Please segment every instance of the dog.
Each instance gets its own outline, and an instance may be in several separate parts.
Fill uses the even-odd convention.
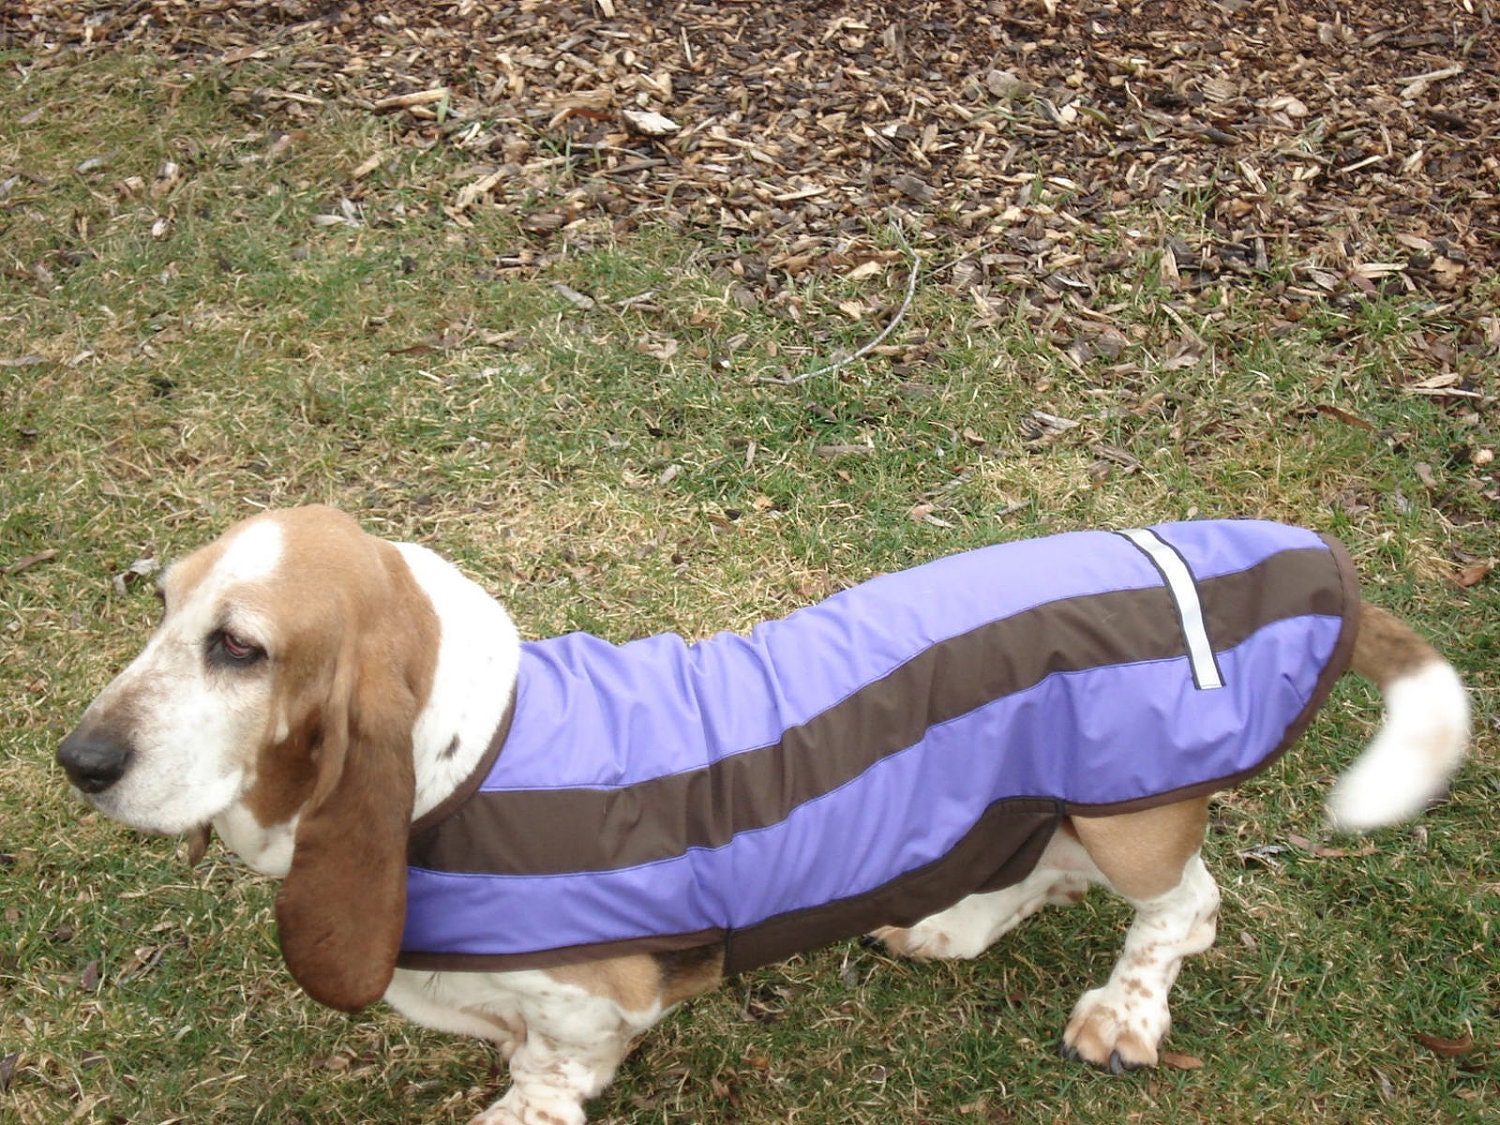
[[[98,810],[144,832],[217,834],[253,869],[282,879],[275,907],[280,948],[292,975],[314,1000],[352,1012],[382,997],[418,1024],[495,1041],[509,1065],[511,1086],[472,1125],[576,1125],[640,1035],[673,1007],[740,971],[831,940],[869,933],[898,955],[971,959],[1042,905],[1076,903],[1093,883],[1120,893],[1136,912],[1112,974],[1078,1001],[1062,1034],[1063,1055],[1117,1072],[1154,1064],[1170,1022],[1168,994],[1184,957],[1207,949],[1215,935],[1218,892],[1200,857],[1210,795],[1263,768],[1293,742],[1346,667],[1380,686],[1387,710],[1382,728],[1329,798],[1334,826],[1363,831],[1410,817],[1443,792],[1469,740],[1469,700],[1455,670],[1398,618],[1360,600],[1349,558],[1333,539],[1261,521],[1202,521],[1120,532],[1081,532],[982,548],[874,579],[750,632],[689,643],[668,634],[616,646],[582,634],[524,643],[504,608],[429,548],[374,538],[339,510],[310,507],[259,513],[164,571],[162,619],[143,651],[96,698],[56,754],[72,785]]]

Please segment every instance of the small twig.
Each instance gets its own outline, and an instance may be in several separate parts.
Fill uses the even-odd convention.
[[[899,241],[910,257],[911,265],[905,296],[895,315],[881,332],[849,356],[820,368],[789,378],[762,378],[760,382],[786,386],[796,385],[808,379],[842,369],[867,355],[882,343],[901,322],[906,314],[913,299],[920,270],[920,257],[907,241],[899,224],[893,224],[893,228]]]

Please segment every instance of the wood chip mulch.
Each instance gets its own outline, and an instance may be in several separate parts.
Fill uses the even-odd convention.
[[[285,64],[283,87],[242,86],[244,109],[272,128],[291,129],[331,101],[390,116],[407,144],[456,146],[473,161],[448,187],[448,215],[461,225],[475,208],[513,207],[541,246],[578,221],[607,215],[620,230],[647,219],[701,229],[734,250],[732,266],[751,288],[771,290],[804,270],[846,271],[902,258],[880,231],[898,214],[924,251],[928,278],[971,294],[981,314],[1108,318],[1096,299],[1101,276],[1158,261],[1161,283],[1189,304],[1204,289],[1268,305],[1270,315],[1292,319],[1313,302],[1353,303],[1380,292],[1417,292],[1469,330],[1459,342],[1493,355],[1499,341],[1493,277],[1500,258],[1500,7],[1495,0],[1012,0],[785,0],[777,4],[731,0],[410,0],[397,4],[279,0],[132,0],[118,3],[12,0],[0,15],[0,42],[40,65],[130,44],[224,68],[232,84],[251,59]],[[364,190],[366,167],[351,175],[350,198]]]

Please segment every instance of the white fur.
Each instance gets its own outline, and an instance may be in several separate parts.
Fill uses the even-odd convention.
[[[1105,985],[1088,991],[1079,999],[1064,1032],[1064,1047],[1116,1070],[1157,1063],[1158,1045],[1171,1026],[1169,995],[1184,957],[1205,951],[1214,942],[1220,893],[1197,853],[1188,860],[1179,884],[1163,894],[1151,899],[1127,899],[1136,910],[1121,953]]]
[[[637,1012],[538,970],[501,973],[433,973],[398,969],[386,994],[386,1000],[414,1022],[439,1030],[478,1036],[495,1042],[510,1065],[511,1085],[503,1097],[471,1120],[470,1125],[581,1125],[586,1120],[581,1102],[603,1091],[635,1039],[662,1018],[663,1010],[659,1004]]]
[[[418,719],[413,733],[416,792],[414,816],[420,816],[434,807],[468,776],[488,746],[514,690],[520,654],[519,636],[513,622],[499,603],[447,561],[424,547],[404,542],[396,545],[439,620],[440,640],[431,694]]]
[[[1341,830],[1361,832],[1398,823],[1420,812],[1426,804],[1440,795],[1463,758],[1470,732],[1470,706],[1468,696],[1454,668],[1441,661],[1427,664],[1410,675],[1393,681],[1385,689],[1386,718],[1375,738],[1332,790],[1327,804],[1332,825]]]
[[[231,676],[216,672],[206,658],[205,637],[224,626],[251,642],[266,635],[268,625],[251,606],[235,603],[230,595],[239,583],[266,579],[275,572],[283,553],[282,531],[275,523],[267,521],[248,524],[231,539],[208,577],[174,600],[170,570],[163,584],[170,600],[163,621],[143,651],[97,698],[83,717],[111,712],[120,699],[134,700],[133,757],[128,773],[119,783],[90,799],[102,812],[134,827],[151,832],[181,833],[209,821],[234,804],[253,783],[254,764],[246,752],[258,741],[271,683],[263,668]]]
[[[212,824],[225,846],[257,873],[278,878],[284,877],[290,870],[295,846],[295,835],[300,813],[296,813],[284,823],[262,826],[245,805],[236,803],[212,819]]]

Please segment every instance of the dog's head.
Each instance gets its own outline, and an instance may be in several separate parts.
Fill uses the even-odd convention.
[[[215,820],[258,836],[260,868],[286,877],[276,904],[280,942],[293,976],[319,1001],[352,1011],[384,993],[399,947],[405,908],[405,849],[413,798],[412,731],[433,683],[438,625],[432,609],[397,547],[363,533],[351,518],[332,509],[313,507],[266,513],[245,521],[167,570],[159,586],[165,610],[160,626],[138,657],[98,696],[56,754],[75,787],[100,811],[138,829],[166,833],[186,831]]]

